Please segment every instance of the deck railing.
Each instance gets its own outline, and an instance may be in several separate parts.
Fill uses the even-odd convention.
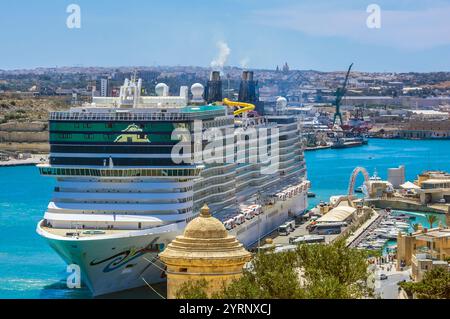
[[[104,112],[51,112],[48,120],[87,121],[178,121],[198,119],[204,116],[212,117],[217,116],[223,116],[224,112],[222,111],[206,111],[204,112],[194,112],[190,113],[184,112],[145,112],[140,113],[136,112],[112,112],[108,113]]]

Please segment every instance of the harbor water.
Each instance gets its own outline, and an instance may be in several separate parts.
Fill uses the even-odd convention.
[[[36,224],[42,217],[50,199],[54,183],[51,178],[41,177],[34,166],[22,166],[18,167],[0,167],[0,235],[0,298],[85,298],[91,296],[86,288],[70,290],[66,288],[66,265],[35,231]],[[330,195],[346,194],[351,171],[357,166],[363,166],[372,174],[376,168],[379,177],[386,178],[387,168],[405,165],[407,180],[413,181],[418,173],[424,170],[443,170],[450,171],[450,141],[419,141],[371,139],[366,146],[344,149],[327,149],[305,153],[309,179],[316,197],[310,199],[310,207],[315,205],[321,200],[328,202]],[[414,222],[420,222],[427,226],[425,214],[419,213]],[[359,175],[356,186],[362,185],[363,179]],[[439,216],[442,221],[444,216]]]

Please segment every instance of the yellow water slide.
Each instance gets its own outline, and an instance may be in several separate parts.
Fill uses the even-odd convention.
[[[255,105],[250,103],[240,102],[236,102],[228,100],[230,99],[225,98],[224,97],[223,102],[225,105],[233,107],[237,107],[233,114],[236,116],[246,112],[252,111],[255,109]]]

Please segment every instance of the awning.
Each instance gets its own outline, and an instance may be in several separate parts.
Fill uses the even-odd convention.
[[[411,182],[407,181],[409,182],[405,182],[405,183],[400,185],[399,187],[403,189],[410,189],[419,190],[420,188],[420,187]]]

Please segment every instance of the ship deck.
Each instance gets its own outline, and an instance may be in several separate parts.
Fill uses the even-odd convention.
[[[130,230],[122,230],[90,229],[81,229],[59,228],[53,228],[44,226],[43,227],[41,223],[40,227],[42,230],[53,235],[70,238],[84,238],[102,235],[111,235],[124,233]]]

